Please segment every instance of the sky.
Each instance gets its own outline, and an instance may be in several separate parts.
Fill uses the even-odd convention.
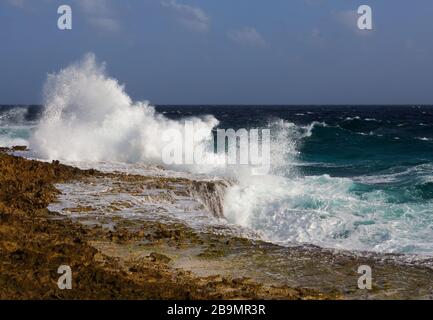
[[[267,0],[52,0],[0,0],[0,104],[43,104],[42,88],[48,73],[55,72],[80,59],[87,53],[93,52],[99,61],[106,62],[108,74],[124,85],[126,92],[135,100],[147,100],[154,104],[352,104],[433,104],[433,0]],[[362,31],[357,28],[358,7],[365,4],[372,8],[373,31]],[[58,7],[65,4],[72,8],[72,30],[58,30]]]

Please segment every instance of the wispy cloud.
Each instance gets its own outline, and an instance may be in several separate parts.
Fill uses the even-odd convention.
[[[310,37],[307,37],[310,43],[317,45],[321,45],[325,44],[326,41],[324,36],[319,28],[315,27],[316,28],[313,28],[311,32]]]
[[[357,21],[358,17],[356,11],[354,10],[343,10],[341,11],[333,11],[332,14],[335,20],[341,24],[346,26],[347,27],[355,30],[357,27]]]
[[[98,29],[111,32],[120,30],[120,23],[116,18],[111,6],[110,0],[75,0],[81,10],[87,15],[87,19],[88,23]]]
[[[74,0],[71,5],[73,10],[75,9],[74,3],[78,8],[85,16],[85,18],[89,24],[99,30],[104,31],[112,32],[120,30],[121,28],[119,21],[116,18],[114,11],[111,7],[111,0]],[[7,3],[15,7],[22,9],[27,9],[37,5],[36,4],[35,1],[25,0],[3,0]],[[52,0],[44,0],[44,3],[51,3]]]
[[[110,7],[110,1],[108,0],[75,0],[75,1],[84,12],[90,14],[98,14],[105,15],[109,14],[111,10]]]
[[[310,6],[315,6],[322,5],[324,1],[322,0],[304,0],[305,3]]]
[[[25,2],[25,0],[6,0],[7,3],[16,7],[22,8],[24,6]]]
[[[89,24],[97,28],[107,31],[119,31],[120,29],[120,25],[117,20],[110,18],[105,18],[97,17],[99,18],[93,18],[88,20]]]
[[[340,11],[332,11],[332,16],[337,23],[351,31],[357,35],[363,36],[371,34],[369,31],[365,30],[360,30],[358,27],[358,20],[359,16],[355,10],[342,10]]]
[[[176,16],[179,22],[186,27],[194,31],[203,32],[207,32],[210,27],[210,17],[205,13],[203,9],[193,6],[179,3],[175,0],[168,1],[162,1],[161,4],[165,7],[171,10]]]
[[[234,42],[243,45],[257,47],[263,47],[267,46],[267,43],[261,35],[255,28],[249,27],[245,27],[241,29],[229,31],[227,34],[228,38]]]

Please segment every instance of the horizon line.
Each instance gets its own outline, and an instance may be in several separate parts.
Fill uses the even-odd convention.
[[[410,106],[414,107],[421,106],[433,106],[433,103],[429,104],[422,103],[396,104],[358,104],[249,104],[243,103],[239,104],[233,103],[218,104],[206,103],[200,104],[196,103],[192,104],[187,104],[183,103],[179,104],[165,104],[163,103],[159,104],[155,104],[149,103],[150,106],[160,107],[165,106],[188,107],[197,107],[201,106],[216,107],[236,106],[247,107],[279,107],[277,106],[286,107],[318,107],[322,106],[339,107],[355,107],[383,106],[396,106],[394,107],[403,106]],[[43,108],[44,104],[33,104],[35,103],[28,104],[22,103],[6,104],[0,103],[0,107],[7,107],[14,106],[29,107],[34,106]]]

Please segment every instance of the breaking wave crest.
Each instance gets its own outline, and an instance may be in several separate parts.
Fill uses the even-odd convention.
[[[267,240],[282,244],[310,243],[323,247],[351,250],[433,255],[433,176],[430,164],[416,166],[399,173],[386,172],[376,175],[353,177],[333,177],[328,174],[309,176],[299,171],[299,165],[302,161],[302,145],[314,132],[317,128],[326,128],[327,124],[315,122],[307,126],[300,126],[281,121],[280,126],[291,130],[279,131],[289,135],[285,139],[292,139],[291,157],[286,157],[285,166],[274,171],[272,175],[257,177],[245,177],[228,189],[224,202],[225,214],[230,222],[259,231]]]
[[[45,95],[45,109],[43,117],[32,137],[30,143],[33,150],[42,157],[49,159],[57,159],[71,161],[115,161],[132,163],[143,161],[149,163],[161,164],[161,149],[164,145],[161,134],[167,129],[177,129],[183,133],[183,123],[179,121],[173,121],[156,112],[154,108],[146,102],[133,102],[125,92],[123,86],[105,74],[104,65],[97,65],[94,54],[89,54],[80,62],[72,65],[62,70],[58,73],[49,75],[44,89]],[[201,118],[190,118],[196,129],[209,133],[209,135],[200,137],[195,141],[196,145],[207,144],[210,138],[211,130],[219,123],[212,115]]]

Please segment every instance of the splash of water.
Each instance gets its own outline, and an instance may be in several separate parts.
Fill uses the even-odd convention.
[[[47,159],[57,159],[69,161],[115,161],[131,163],[138,162],[161,164],[161,149],[165,144],[162,140],[162,133],[169,129],[177,129],[182,133],[183,123],[179,121],[173,121],[156,112],[154,108],[146,102],[133,102],[125,92],[123,87],[114,79],[106,76],[104,64],[97,64],[94,54],[87,54],[83,60],[68,67],[57,73],[49,75],[44,89],[45,103],[45,110],[42,118],[30,141],[31,148],[40,156]],[[208,130],[209,134],[194,142],[198,145],[205,144],[209,139],[212,129],[219,123],[212,115],[207,117],[189,119],[197,130]]]
[[[292,160],[288,159],[285,165],[272,175],[257,177],[242,177],[238,183],[229,187],[224,200],[224,212],[227,219],[231,222],[260,232],[269,241],[284,244],[292,244],[307,243],[325,247],[349,250],[418,254],[429,256],[433,254],[433,233],[431,232],[433,224],[433,201],[415,201],[411,198],[408,202],[395,201],[393,195],[383,190],[359,191],[366,187],[362,182],[382,182],[399,178],[392,176],[380,176],[360,179],[333,177],[328,175],[314,176],[305,176],[296,171],[289,163],[297,158],[294,151]],[[314,128],[296,126],[290,130],[294,148],[298,147]],[[431,176],[430,171],[422,175],[422,181],[413,183],[423,188],[430,180],[425,179]],[[406,193],[413,192],[418,196],[419,190],[411,191],[406,188]],[[417,172],[423,168],[416,167]]]

